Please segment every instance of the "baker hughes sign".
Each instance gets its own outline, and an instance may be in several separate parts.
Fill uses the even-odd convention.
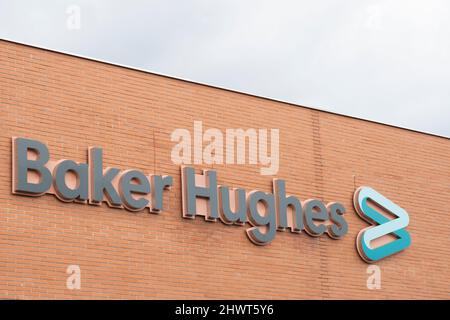
[[[346,208],[338,202],[325,203],[317,198],[304,201],[286,193],[286,182],[281,179],[273,179],[273,192],[269,193],[257,190],[250,191],[240,188],[233,188],[218,184],[216,170],[204,170],[202,174],[196,174],[193,168],[181,165],[181,179],[183,218],[193,219],[198,215],[204,216],[207,221],[221,221],[225,224],[250,225],[246,230],[248,238],[257,245],[267,245],[274,239],[277,231],[289,230],[295,234],[304,231],[311,236],[318,237],[325,234],[334,239],[341,239],[348,231],[348,226],[345,216]],[[153,213],[163,212],[163,201],[164,193],[169,191],[174,182],[172,176],[149,175],[137,170],[125,170],[109,167],[104,169],[102,148],[88,148],[88,163],[78,163],[71,160],[52,161],[47,146],[38,141],[24,138],[12,138],[12,174],[13,178],[12,193],[29,196],[40,196],[48,193],[65,202],[75,202],[93,205],[101,205],[104,201],[111,207],[126,209],[132,211],[148,210]],[[388,199],[369,187],[362,187],[356,191],[354,197],[355,209],[360,216],[373,225],[361,231],[357,238],[358,251],[363,260],[370,263],[391,255],[404,249],[410,245],[410,235],[405,229],[409,222],[408,213]],[[395,216],[395,219],[390,219],[381,211],[386,211]],[[386,241],[387,234],[394,235],[394,240]]]

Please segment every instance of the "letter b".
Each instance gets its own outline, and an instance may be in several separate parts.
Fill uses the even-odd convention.
[[[45,166],[49,159],[49,151],[45,145],[38,141],[22,138],[17,138],[13,140],[13,172],[14,178],[13,193],[25,193],[25,194],[38,196],[48,191],[51,186],[52,180],[52,176],[49,170]],[[39,175],[39,182],[36,183],[28,182],[28,171],[33,171]],[[28,152],[29,150],[37,154],[36,160],[32,160],[28,159]]]

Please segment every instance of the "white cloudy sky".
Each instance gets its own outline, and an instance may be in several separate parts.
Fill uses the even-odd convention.
[[[450,1],[446,0],[271,0],[154,0],[150,1],[76,0],[42,0],[38,1],[0,0],[0,37],[16,41],[81,55],[231,89],[428,132],[450,137]],[[67,27],[69,16],[67,10],[73,4],[80,8],[81,28],[73,30]]]

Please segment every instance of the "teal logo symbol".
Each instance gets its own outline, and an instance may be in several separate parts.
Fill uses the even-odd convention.
[[[409,233],[405,229],[409,223],[409,215],[405,210],[375,190],[369,187],[361,187],[354,193],[354,204],[357,214],[364,220],[373,225],[360,231],[357,237],[357,248],[359,253],[363,260],[369,263],[375,262],[399,252],[409,247],[411,243],[411,239]],[[391,220],[388,215],[397,217]],[[381,213],[386,211],[388,214]]]

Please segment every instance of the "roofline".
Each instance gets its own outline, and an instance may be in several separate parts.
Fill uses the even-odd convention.
[[[29,44],[4,38],[0,38],[0,41],[3,41],[28,47],[33,48],[77,58],[114,66],[158,76],[174,80],[177,80],[210,88],[222,90],[247,96],[266,100],[293,106],[326,113],[339,116],[358,120],[408,131],[427,135],[450,140],[450,137],[445,136],[429,132],[398,126],[377,121],[339,113],[315,107],[310,107],[301,105],[291,102],[244,92],[199,82],[183,78],[180,78],[160,73],[153,72],[143,69],[126,65],[109,62],[108,61],[75,54],[64,51],[58,51],[56,50]]]

